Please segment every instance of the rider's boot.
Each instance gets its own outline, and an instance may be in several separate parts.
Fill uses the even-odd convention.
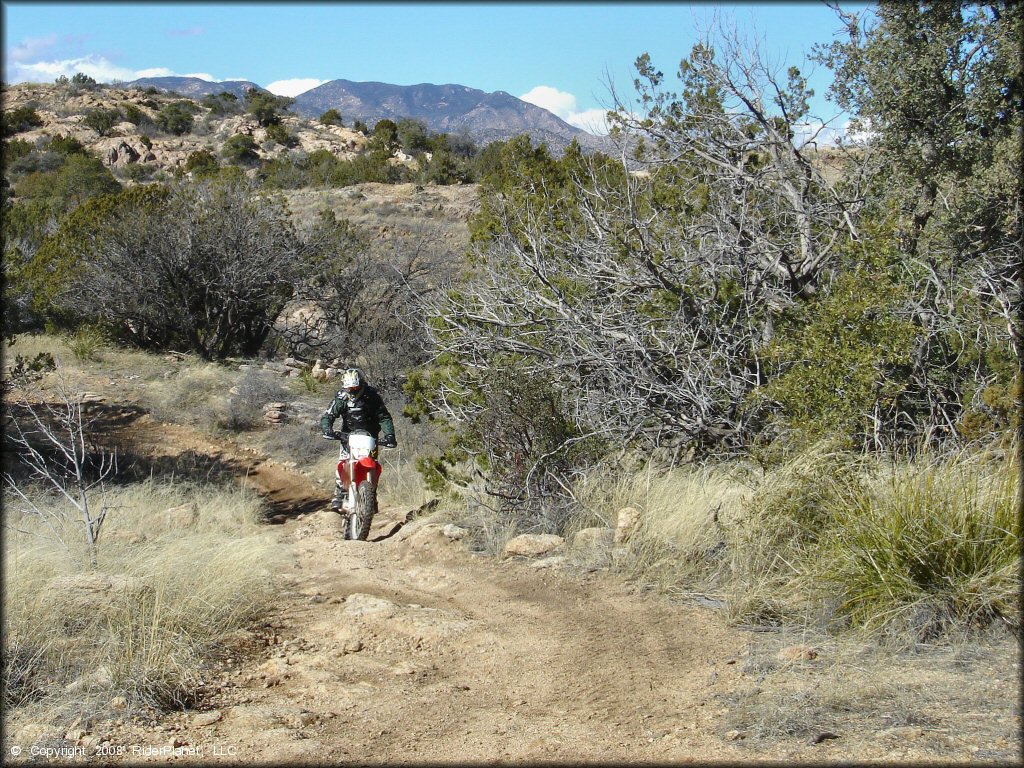
[[[331,505],[332,511],[341,512],[346,504],[348,495],[345,489],[340,485],[336,484],[336,488]]]

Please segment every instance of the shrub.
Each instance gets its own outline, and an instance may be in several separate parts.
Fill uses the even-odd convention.
[[[262,503],[252,490],[188,485],[178,482],[171,484],[148,482],[123,487],[104,496],[103,502],[111,511],[100,540],[98,569],[85,574],[78,570],[59,541],[37,517],[14,511],[19,532],[4,537],[5,573],[4,704],[11,707],[32,700],[69,712],[67,717],[115,714],[106,708],[114,696],[125,696],[130,713],[146,708],[172,709],[194,702],[196,688],[213,660],[224,654],[224,639],[266,607],[273,592],[274,545],[260,535],[255,525]],[[108,598],[90,602],[84,612],[73,588],[54,588],[54,577],[66,577],[65,585],[107,583],[118,587]],[[191,531],[162,527],[164,509],[192,504],[200,519]],[[93,673],[95,683],[72,694],[65,687]],[[57,501],[40,498],[36,503],[57,515]],[[146,538],[142,543],[130,544],[132,535]]]
[[[162,131],[176,135],[182,135],[190,132],[194,121],[192,109],[184,102],[174,102],[163,107],[157,115],[156,124]]]
[[[280,378],[272,374],[266,373],[255,367],[250,367],[238,385],[233,388],[233,395],[228,399],[226,415],[219,425],[230,431],[244,431],[263,425],[263,406],[272,401],[281,400],[287,396],[287,392],[280,382]]]
[[[137,126],[145,122],[149,122],[149,118],[147,114],[137,106],[134,104],[127,104],[124,109],[124,115],[126,120]]]
[[[839,614],[866,628],[909,631],[918,639],[926,639],[957,623],[964,627],[998,618],[1015,628],[1020,626],[1020,469],[1009,451],[1002,457],[963,454],[945,458],[924,457],[880,470],[873,482],[848,486],[828,504],[835,521],[810,571],[838,604]]]
[[[28,105],[24,105],[3,113],[2,130],[2,135],[5,137],[29,130],[35,127],[39,127],[43,125],[43,121],[41,117],[33,107]]]
[[[105,109],[99,108],[88,111],[83,120],[83,124],[94,130],[101,136],[107,136],[115,124],[120,120],[121,114],[117,109]]]
[[[252,136],[245,134],[236,134],[228,139],[224,144],[221,150],[221,156],[228,162],[241,165],[254,163],[259,159],[256,143]]]
[[[218,94],[209,94],[203,97],[201,104],[209,109],[212,115],[226,115],[239,114],[243,111],[238,103],[238,97],[231,93],[227,92],[223,92]]]
[[[68,340],[68,346],[75,358],[80,361],[93,361],[98,359],[97,354],[106,342],[104,335],[96,326],[81,326]]]
[[[294,135],[290,132],[280,123],[276,123],[267,127],[266,132],[267,138],[285,147],[293,147],[297,145],[298,141]]]
[[[184,172],[191,173],[197,178],[201,178],[216,173],[219,168],[217,160],[213,153],[206,149],[200,149],[189,154],[183,167]]]
[[[332,125],[343,126],[343,122],[341,114],[339,113],[337,109],[331,108],[322,114],[319,118],[319,122],[324,125]]]

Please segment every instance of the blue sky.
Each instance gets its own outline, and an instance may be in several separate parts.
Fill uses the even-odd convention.
[[[830,41],[841,28],[832,11],[817,1],[785,3],[449,3],[72,3],[4,2],[4,82],[52,82],[57,76],[81,71],[101,81],[129,80],[148,75],[197,75],[211,80],[246,79],[284,95],[293,95],[327,80],[379,81],[403,85],[456,83],[489,92],[503,90],[549,109],[569,122],[598,131],[599,117],[609,102],[607,82],[611,80],[620,92],[631,93],[635,57],[646,51],[665,74],[671,76],[696,39],[698,29],[718,15],[763,38],[767,50],[781,66],[798,65],[805,73],[812,67],[804,60],[814,43]],[[810,79],[817,94],[813,105],[820,116],[831,117],[839,111],[824,101],[830,74],[820,66]],[[843,3],[843,8],[862,9],[865,3]]]

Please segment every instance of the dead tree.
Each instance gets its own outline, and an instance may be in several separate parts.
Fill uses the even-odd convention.
[[[13,403],[16,414],[7,419],[7,438],[18,453],[18,457],[28,470],[31,479],[53,489],[77,511],[92,566],[97,565],[97,544],[108,509],[103,505],[97,510],[92,496],[117,469],[116,452],[92,446],[90,438],[90,421],[85,417],[83,393],[72,390],[58,369],[58,384],[54,392],[57,397],[34,402],[24,399]],[[5,482],[11,490],[27,507],[28,511],[39,517],[66,549],[67,545],[55,525],[61,515],[43,508],[30,497],[9,472],[5,472]]]

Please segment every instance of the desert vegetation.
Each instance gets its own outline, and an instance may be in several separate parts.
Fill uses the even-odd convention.
[[[834,72],[833,94],[872,134],[866,141],[839,145],[831,156],[843,172],[825,174],[809,142],[796,139],[804,125],[821,125],[808,111],[808,88],[798,69],[774,72],[753,41],[724,26],[713,29],[680,65],[678,94],[646,54],[636,60],[639,113],[621,108],[614,116],[621,158],[569,150],[559,159],[524,138],[488,148],[492,161],[481,181],[481,211],[472,221],[472,274],[430,301],[426,329],[434,359],[414,372],[406,389],[413,417],[439,419],[451,433],[448,450],[420,462],[429,480],[505,521],[494,530],[565,533],[589,517],[610,521],[616,510],[593,489],[645,477],[648,487],[682,481],[673,522],[648,498],[640,506],[651,527],[637,542],[633,566],[673,573],[671,588],[724,593],[729,613],[741,621],[810,621],[833,626],[891,627],[914,615],[922,637],[943,627],[993,619],[1020,627],[1011,596],[1018,587],[1019,504],[1020,354],[1020,193],[1020,140],[1024,112],[1015,86],[1020,10],[937,3],[920,6],[882,4],[874,22],[840,11],[849,38],[818,49],[816,59]],[[835,596],[813,610],[784,605],[816,591]],[[927,77],[893,63],[911,58],[943,76]],[[712,478],[729,501],[704,497],[704,476]],[[974,601],[975,585],[998,583],[986,599]]]

